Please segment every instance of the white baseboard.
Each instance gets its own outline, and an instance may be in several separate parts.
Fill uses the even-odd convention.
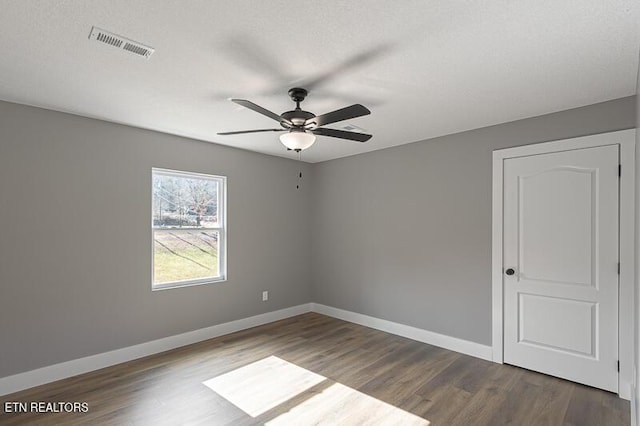
[[[311,310],[315,312],[372,328],[450,350],[490,361],[492,361],[492,347],[485,345],[440,334],[411,326],[373,317],[320,304],[315,303],[311,303]]]
[[[220,336],[302,314],[311,311],[311,303],[300,305],[254,316],[184,333],[107,352],[73,360],[6,377],[0,379],[0,396],[92,371],[129,361]]]
[[[0,379],[0,396],[107,367],[206,340],[312,311],[386,332],[487,360],[492,359],[492,347],[440,334],[398,323],[315,303],[309,303],[225,323],[107,352],[65,362],[5,377]]]

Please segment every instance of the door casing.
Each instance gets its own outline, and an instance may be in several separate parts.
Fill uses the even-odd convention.
[[[634,303],[634,277],[635,175],[635,129],[619,131],[497,150],[493,152],[492,240],[492,360],[497,363],[503,363],[503,318],[504,314],[503,283],[503,168],[505,159],[609,145],[619,145],[622,171],[620,180],[619,233],[619,254],[620,264],[619,287],[618,348],[620,367],[618,388],[620,397],[629,400],[631,396],[631,385],[633,381]]]

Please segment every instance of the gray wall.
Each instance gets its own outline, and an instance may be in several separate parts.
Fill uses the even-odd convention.
[[[318,164],[314,169],[312,263],[312,298],[315,302],[373,316],[488,345],[491,341],[491,207],[492,151],[496,149],[636,127],[635,96],[604,103],[452,135]]]
[[[308,218],[310,182],[306,181],[301,191],[295,190],[298,170],[308,171],[311,165],[52,111],[0,102],[0,309],[0,377],[257,314],[309,302],[309,233],[311,228]],[[151,167],[228,175],[228,279],[225,283],[151,292]],[[270,290],[270,302],[261,302],[261,290]]]
[[[485,344],[490,344],[491,152],[499,148],[635,127],[635,98],[628,98],[312,165],[51,111],[0,102],[0,311],[0,377],[311,301],[362,313]],[[228,281],[224,283],[154,292],[150,290],[151,272],[150,185],[152,167],[228,175]],[[306,172],[302,190],[295,190],[297,171]],[[270,289],[270,302],[260,302],[261,290]]]

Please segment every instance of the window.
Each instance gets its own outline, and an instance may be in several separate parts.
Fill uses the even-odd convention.
[[[152,235],[153,239],[153,289],[162,289],[224,281],[226,277],[225,242],[225,205],[226,177],[157,169],[153,169]]]

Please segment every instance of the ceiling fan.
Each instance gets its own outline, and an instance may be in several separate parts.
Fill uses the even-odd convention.
[[[217,135],[230,135],[263,132],[287,132],[280,136],[280,140],[288,149],[299,152],[310,147],[315,141],[315,135],[325,136],[361,142],[367,142],[373,135],[327,128],[322,126],[367,115],[371,113],[364,105],[356,104],[324,114],[317,116],[310,112],[301,109],[300,104],[308,94],[307,90],[302,88],[292,88],[287,92],[296,105],[296,109],[278,115],[250,101],[241,99],[230,99],[235,103],[259,113],[279,122],[281,128],[222,132]]]

